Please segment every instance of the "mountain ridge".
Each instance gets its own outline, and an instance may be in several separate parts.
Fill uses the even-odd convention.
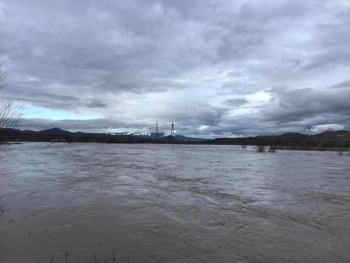
[[[124,133],[126,134],[119,134],[97,133],[88,133],[79,131],[77,132],[72,132],[56,127],[52,128],[38,131],[29,130],[9,129],[6,130],[10,131],[25,134],[36,134],[51,135],[55,135],[60,136],[65,135],[73,137],[86,137],[107,138],[108,136],[119,137],[123,137],[130,136],[130,134]],[[250,138],[280,138],[292,139],[303,138],[307,136],[301,133],[291,132],[281,134],[277,135],[257,135]],[[183,141],[187,140],[194,141],[200,141],[211,140],[213,139],[208,139],[193,137],[189,137],[182,135],[175,135],[176,141]],[[131,135],[136,137],[151,138],[155,139],[155,135],[156,134],[152,133],[148,135]],[[168,141],[174,137],[168,136],[163,136],[159,139],[163,139]],[[347,132],[345,131],[335,131],[338,132]],[[226,139],[224,138],[216,138],[219,139]],[[314,136],[316,135],[311,135]]]

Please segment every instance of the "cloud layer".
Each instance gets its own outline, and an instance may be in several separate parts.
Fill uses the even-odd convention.
[[[304,132],[305,125],[310,124],[316,129],[330,125],[350,130],[350,4],[345,1],[300,1],[296,0],[266,1],[194,1],[176,0],[84,1],[3,0],[0,4],[0,55],[9,74],[7,80],[9,85],[0,92],[0,100],[12,96],[18,103],[27,105],[22,127],[41,129],[56,126],[70,130],[109,132],[154,132],[157,119],[163,132],[168,133],[173,121],[179,134],[204,137],[243,136],[262,134],[275,134],[289,131]]]

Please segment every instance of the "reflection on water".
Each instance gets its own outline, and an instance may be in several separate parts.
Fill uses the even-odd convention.
[[[350,262],[350,193],[349,156],[339,156],[335,153],[319,152],[280,151],[276,153],[257,153],[253,150],[232,146],[154,145],[126,144],[67,144],[28,143],[20,145],[12,145],[6,158],[0,161],[0,204],[4,203],[5,213],[0,214],[0,262],[64,262],[115,262],[127,262],[128,258],[130,262]]]

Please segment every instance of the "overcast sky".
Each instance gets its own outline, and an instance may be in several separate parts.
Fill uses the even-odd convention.
[[[315,133],[330,127],[350,130],[350,1],[344,0],[321,1],[317,0],[264,1],[135,0],[121,1],[99,0],[62,0],[58,1],[36,0],[0,0],[0,56],[8,73],[6,89],[0,91],[0,101],[10,96],[27,109],[20,127],[38,130],[56,127],[72,131],[150,133],[155,131],[155,123],[158,119],[160,132],[170,133],[170,126],[173,121],[178,134],[199,137],[229,137],[290,132],[304,132],[306,124],[312,125]]]

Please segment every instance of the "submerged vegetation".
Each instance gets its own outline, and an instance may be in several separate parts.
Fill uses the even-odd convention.
[[[269,152],[275,153],[276,151],[276,147],[274,146],[270,146],[269,148]]]
[[[268,148],[268,152],[275,153],[276,151],[276,147],[274,146],[266,146],[262,144],[255,146],[256,151],[259,152],[266,152]]]
[[[266,146],[262,144],[260,144],[255,147],[255,148],[257,152],[265,152],[266,150]]]

